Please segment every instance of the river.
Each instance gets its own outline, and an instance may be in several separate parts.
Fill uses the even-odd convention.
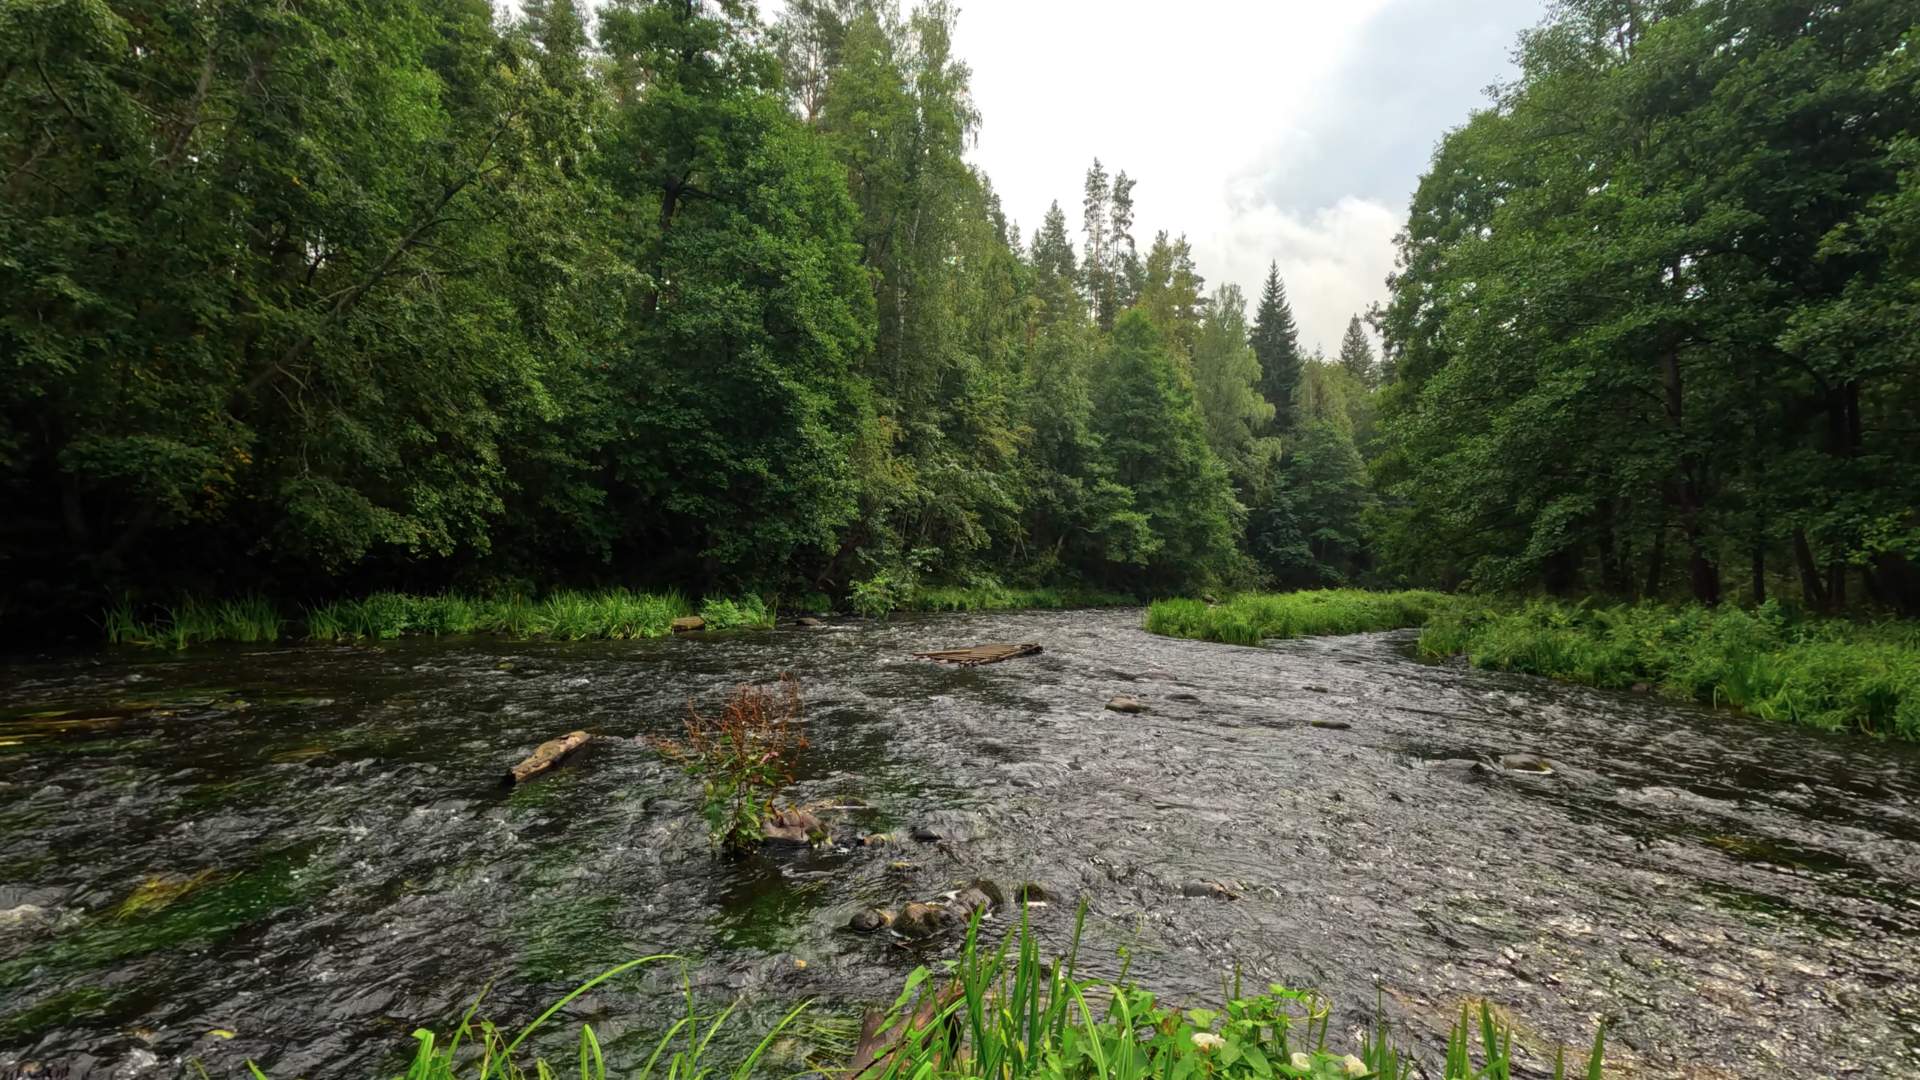
[[[1040,884],[1058,900],[1035,914],[1047,942],[1064,946],[1079,897],[1090,904],[1083,967],[1117,972],[1124,945],[1136,977],[1172,1000],[1211,1003],[1227,975],[1325,989],[1337,1002],[1331,1041],[1344,1045],[1376,1006],[1431,1053],[1464,1000],[1488,996],[1516,1023],[1522,1046],[1585,1045],[1602,1017],[1620,1076],[1920,1076],[1920,748],[1812,732],[1661,701],[1416,661],[1408,634],[1363,635],[1240,648],[1148,636],[1136,610],[915,617],[692,640],[572,643],[418,639],[363,646],[228,647],[44,659],[0,667],[0,1077],[42,1066],[63,1076],[240,1075],[249,1058],[275,1077],[368,1077],[396,1067],[418,1025],[442,1026],[492,980],[485,1013],[518,1022],[613,963],[658,951],[682,953],[703,1000],[747,999],[740,1035],[805,997],[831,1017],[891,998],[903,974],[942,950],[842,929],[859,908],[927,898],[972,877]],[[800,679],[811,741],[792,798],[868,807],[827,813],[841,840],[892,829],[901,845],[786,852],[730,863],[709,853],[693,784],[634,737],[676,733],[690,698],[712,706],[735,684],[785,672]],[[619,1060],[658,1031],[679,977],[659,969],[613,982],[575,1003],[559,1036],[590,1020]],[[499,775],[537,742],[577,727],[604,736],[560,771],[510,791]],[[1044,654],[970,670],[917,661],[910,652],[986,641],[1038,641]],[[1467,764],[1519,751],[1553,759],[1550,777]],[[1115,693],[1138,696],[1148,711],[1127,716],[1102,707]],[[1221,881],[1234,899],[1183,896],[1192,881]],[[906,833],[931,822],[953,839],[915,844]]]

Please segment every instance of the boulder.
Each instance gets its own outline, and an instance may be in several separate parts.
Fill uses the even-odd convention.
[[[824,824],[813,814],[803,809],[790,808],[778,811],[769,818],[763,827],[763,837],[768,842],[806,845],[816,842],[824,842],[830,839]]]
[[[574,731],[541,744],[527,757],[509,769],[505,777],[505,783],[509,786],[523,782],[550,769],[591,740],[585,731]]]
[[[694,615],[674,619],[671,624],[671,631],[675,634],[699,631],[705,627],[705,621],[703,617]]]
[[[1129,714],[1136,714],[1144,711],[1145,707],[1138,699],[1130,696],[1116,696],[1106,703],[1106,708],[1112,711]]]
[[[847,925],[849,929],[862,933],[871,933],[890,926],[894,920],[893,912],[877,908],[867,908],[852,916]]]

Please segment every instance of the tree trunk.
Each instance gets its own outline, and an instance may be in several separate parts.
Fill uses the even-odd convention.
[[[1795,559],[1803,590],[1803,603],[1810,609],[1825,610],[1827,606],[1827,596],[1819,575],[1819,571],[1804,530],[1797,527],[1793,533],[1793,544]]]
[[[1695,601],[1711,606],[1719,603],[1720,587],[1718,569],[1706,552],[1700,518],[1703,500],[1697,456],[1689,449],[1684,448],[1683,411],[1684,394],[1677,350],[1670,350],[1662,356],[1662,369],[1668,421],[1676,436],[1683,440],[1678,462],[1679,485],[1679,508],[1683,533],[1687,540],[1690,587]]]
[[[1757,542],[1752,549],[1751,562],[1751,582],[1752,604],[1759,605],[1766,602],[1766,569],[1765,546]]]
[[[1659,596],[1665,574],[1666,546],[1666,527],[1664,521],[1656,532],[1650,553],[1646,578],[1641,594],[1643,598],[1651,598]]]

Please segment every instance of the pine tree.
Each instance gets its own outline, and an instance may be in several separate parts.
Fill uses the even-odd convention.
[[[1111,329],[1116,311],[1110,232],[1111,188],[1108,175],[1097,157],[1085,175],[1082,230],[1084,250],[1081,267],[1083,285],[1096,322],[1103,329]]]
[[[1112,186],[1109,230],[1113,272],[1115,277],[1113,306],[1118,311],[1131,307],[1138,301],[1143,285],[1144,271],[1132,232],[1134,221],[1133,189],[1136,183],[1124,170],[1115,175]]]
[[[1271,266],[1257,310],[1250,342],[1260,366],[1260,392],[1275,409],[1271,430],[1278,435],[1290,434],[1294,426],[1293,401],[1301,375],[1302,359],[1300,355],[1297,329],[1275,262]]]
[[[1372,348],[1362,328],[1360,318],[1356,315],[1351,317],[1340,348],[1338,360],[1343,369],[1361,384],[1370,387],[1377,385],[1377,372]]]

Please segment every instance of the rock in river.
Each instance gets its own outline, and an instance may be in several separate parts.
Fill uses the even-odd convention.
[[[1352,726],[1349,722],[1341,720],[1316,718],[1309,720],[1310,727],[1332,730],[1349,730]]]
[[[1232,899],[1234,894],[1219,882],[1199,880],[1184,883],[1181,888],[1181,895],[1190,898]]]
[[[1143,712],[1145,707],[1138,699],[1130,696],[1121,695],[1113,698],[1106,704],[1106,708],[1112,711],[1131,714]]]
[[[849,929],[863,933],[871,933],[890,926],[894,920],[893,912],[877,908],[867,908],[853,915],[847,924]]]
[[[947,922],[950,914],[945,907],[930,903],[910,902],[904,906],[894,918],[892,925],[897,932],[908,937],[925,937],[937,931]]]
[[[763,828],[764,839],[769,842],[799,844],[808,844],[829,839],[825,825],[813,814],[803,809],[788,809],[775,812]]]
[[[674,619],[671,624],[671,631],[676,634],[703,630],[705,624],[704,617],[693,615]]]
[[[1554,764],[1549,760],[1536,755],[1524,753],[1502,755],[1499,759],[1500,766],[1508,771],[1525,772],[1551,776],[1555,771]]]

